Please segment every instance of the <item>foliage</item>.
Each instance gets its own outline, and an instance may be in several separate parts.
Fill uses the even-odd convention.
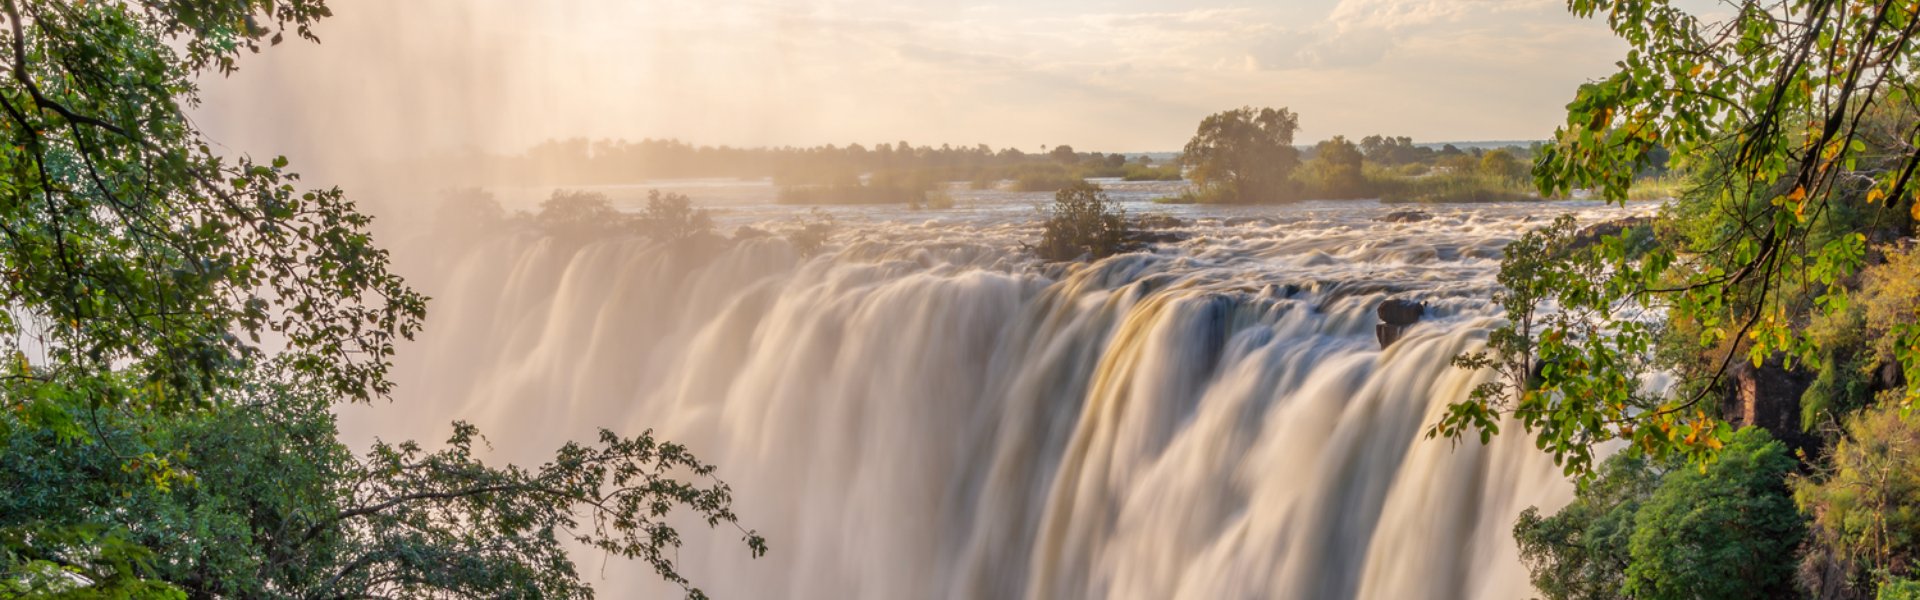
[[[535,222],[550,235],[565,239],[576,239],[609,233],[622,229],[627,221],[626,217],[611,205],[610,199],[603,193],[571,190],[555,190],[548,198],[542,201],[535,216]]]
[[[1717,461],[1699,468],[1680,468],[1669,472],[1635,517],[1624,594],[1642,599],[1743,598],[1781,598],[1795,596],[1793,570],[1796,549],[1806,533],[1787,489],[1786,478],[1796,466],[1786,447],[1757,427],[1737,430]]]
[[[44,356],[31,376],[99,402],[121,402],[128,394],[101,374],[115,369],[139,374],[136,383],[162,392],[141,397],[174,409],[198,404],[261,356],[258,340],[263,335],[285,341],[285,352],[341,396],[364,401],[390,391],[384,377],[395,340],[417,331],[425,302],[387,269],[385,252],[371,245],[366,218],[336,189],[302,191],[283,157],[263,163],[217,157],[181,114],[194,103],[192,76],[202,68],[230,70],[236,54],[289,31],[307,37],[309,23],[327,13],[318,1],[198,3],[86,3],[5,1],[0,116],[0,222],[0,267],[10,308],[0,319],[5,356]],[[15,396],[7,405],[39,401]],[[34,337],[32,352],[20,344]]]
[[[1495,149],[1483,153],[1477,167],[1478,172],[1484,176],[1513,181],[1519,181],[1525,179],[1529,170],[1528,165],[1506,149]]]
[[[1541,196],[1525,185],[1508,178],[1488,175],[1478,171],[1445,171],[1410,177],[1403,177],[1381,174],[1372,176],[1368,182],[1383,202],[1457,203],[1512,202],[1538,200]]]
[[[375,445],[365,457],[355,457],[337,439],[327,397],[265,377],[246,385],[227,409],[181,413],[135,412],[69,405],[70,417],[96,423],[93,439],[64,441],[48,430],[29,428],[15,415],[0,415],[0,425],[9,430],[0,466],[11,492],[0,499],[1,595],[33,595],[145,585],[148,592],[182,592],[191,596],[322,598],[345,596],[591,597],[561,542],[571,541],[647,562],[665,579],[693,589],[670,561],[680,538],[663,521],[672,510],[690,510],[711,526],[736,523],[727,486],[711,479],[713,469],[674,444],[657,442],[648,432],[629,439],[604,431],[595,445],[567,444],[551,462],[535,470],[484,465],[476,456],[477,431],[459,422],[445,448],[430,452],[411,442]],[[764,541],[752,532],[741,531],[755,556],[765,551]],[[681,470],[711,483],[697,486],[668,478]],[[58,570],[64,577],[35,576]]]
[[[1293,136],[1298,127],[1298,116],[1286,109],[1244,107],[1214,114],[1205,118],[1183,150],[1182,160],[1189,168],[1188,176],[1206,191],[1203,195],[1219,201],[1243,203],[1278,200],[1290,197],[1289,177],[1299,164],[1298,151],[1292,147]]]
[[[1012,190],[1027,192],[1055,192],[1073,187],[1084,183],[1084,178],[1076,173],[1072,173],[1061,167],[1055,166],[1020,169],[1014,176]]]
[[[1097,259],[1123,251],[1130,235],[1124,213],[1096,184],[1083,183],[1058,191],[1044,226],[1043,237],[1036,251],[1042,258],[1055,261],[1074,260],[1084,258]]]
[[[1808,364],[1817,368],[1818,377],[1802,398],[1802,425],[1809,430],[1824,424],[1838,424],[1842,415],[1877,401],[1898,402],[1902,389],[1897,376],[1899,367],[1896,329],[1914,322],[1920,310],[1920,249],[1911,244],[1879,246],[1873,249],[1881,261],[1862,270],[1849,292],[1851,300],[1845,310],[1814,315],[1804,333],[1819,350]]]
[[[1304,196],[1319,199],[1350,199],[1370,196],[1369,183],[1363,171],[1364,158],[1358,146],[1341,136],[1335,136],[1316,145],[1311,159],[1294,175],[1305,183]]]
[[[1877,600],[1920,600],[1920,581],[1905,579],[1898,579],[1884,584],[1880,587],[1876,596]]]
[[[638,219],[640,230],[646,235],[661,242],[676,243],[712,235],[713,223],[707,210],[693,208],[691,201],[686,195],[675,193],[663,194],[657,190],[651,190],[646,205]]]
[[[1793,596],[1792,562],[1804,531],[1787,491],[1786,478],[1795,466],[1785,447],[1756,427],[1736,431],[1721,460],[1700,469],[1669,461],[1654,461],[1632,453],[1617,453],[1600,466],[1596,478],[1580,489],[1574,501],[1551,517],[1541,518],[1535,508],[1524,511],[1513,532],[1536,589],[1551,600],[1638,598],[1772,598]]]
[[[309,25],[331,13],[321,0],[67,2],[52,0],[0,0],[0,61],[7,73],[0,81],[0,278],[9,302],[0,319],[7,366],[0,380],[0,582],[0,594],[76,597],[327,596],[333,593],[494,596],[583,594],[555,535],[566,530],[617,553],[646,560],[673,581],[670,549],[678,538],[658,517],[681,505],[715,522],[732,520],[724,485],[696,486],[660,478],[669,472],[711,474],[676,445],[609,435],[593,446],[572,446],[542,469],[489,468],[474,460],[471,428],[460,426],[449,450],[426,452],[410,444],[378,447],[372,457],[352,459],[336,440],[327,408],[332,401],[369,401],[389,394],[388,359],[424,318],[425,300],[390,270],[388,253],[374,245],[366,217],[338,189],[302,190],[286,159],[221,158],[184,113],[197,103],[195,78],[234,70],[239,54],[281,42],[287,33],[312,40]],[[542,213],[555,227],[601,225],[609,214],[603,199],[557,194]],[[765,547],[749,532],[746,542],[756,554]]]
[[[1736,3],[1723,21],[1706,22],[1661,0],[1573,0],[1571,10],[1580,16],[1602,15],[1631,49],[1615,76],[1581,87],[1553,144],[1544,147],[1535,168],[1535,183],[1548,194],[1591,188],[1608,200],[1624,201],[1636,176],[1671,156],[1675,169],[1699,174],[1692,189],[1663,217],[1674,234],[1645,254],[1617,252],[1613,243],[1597,253],[1570,253],[1542,265],[1539,258],[1509,256],[1501,278],[1518,290],[1507,304],[1555,305],[1558,318],[1517,320],[1498,334],[1503,341],[1481,365],[1545,363],[1538,379],[1508,376],[1454,408],[1433,431],[1451,435],[1490,428],[1495,413],[1517,413],[1572,473],[1586,475],[1592,445],[1623,438],[1638,452],[1679,453],[1707,461],[1730,440],[1731,430],[1706,413],[1701,402],[1715,393],[1732,360],[1762,361],[1781,355],[1789,367],[1817,358],[1819,346],[1801,326],[1812,315],[1842,313],[1851,304],[1845,281],[1864,265],[1869,233],[1909,230],[1913,175],[1920,164],[1908,77],[1915,58],[1915,6],[1893,3],[1870,5],[1807,0]],[[1663,316],[1670,330],[1693,334],[1662,338],[1691,345],[1699,359],[1675,363],[1680,389],[1671,397],[1649,397],[1634,384],[1656,339],[1634,315]],[[1899,361],[1908,373],[1905,401],[1920,397],[1920,327],[1908,324],[1890,331]]]
[[[818,254],[831,237],[836,226],[832,216],[816,207],[804,218],[800,219],[796,226],[786,234],[787,240],[802,257],[810,257]]]
[[[1912,576],[1915,561],[1920,559],[1920,426],[1896,408],[1887,406],[1861,412],[1847,419],[1846,434],[1832,449],[1816,476],[1793,478],[1794,497],[1801,509],[1811,517],[1812,548],[1802,571],[1813,576],[1816,589],[1843,588],[1870,590],[1894,577]]]
[[[1666,470],[1630,453],[1617,453],[1603,463],[1593,483],[1578,490],[1575,500],[1550,517],[1542,518],[1536,506],[1524,511],[1512,530],[1523,562],[1529,569],[1533,584],[1546,600],[1601,600],[1627,598],[1622,592],[1630,559],[1630,542],[1634,533],[1635,518],[1642,504],[1651,498]]]
[[[1128,181],[1183,181],[1183,175],[1181,169],[1176,165],[1167,165],[1156,167],[1141,163],[1129,163],[1124,168],[1123,180]]]

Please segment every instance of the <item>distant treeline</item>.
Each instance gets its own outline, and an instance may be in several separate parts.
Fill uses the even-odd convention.
[[[620,140],[565,139],[541,143],[518,155],[470,157],[449,168],[478,169],[497,182],[570,186],[632,184],[661,179],[700,178],[770,179],[780,187],[780,201],[793,204],[946,204],[945,189],[956,182],[975,188],[1049,193],[1091,178],[1119,178],[1132,181],[1194,181],[1204,188],[1167,200],[1194,202],[1266,202],[1299,199],[1379,198],[1402,201],[1471,201],[1530,197],[1527,172],[1536,148],[1517,145],[1495,148],[1417,145],[1407,136],[1370,135],[1354,142],[1340,136],[1312,147],[1291,147],[1291,127],[1267,132],[1276,152],[1263,158],[1210,156],[1202,161],[1190,150],[1174,157],[1079,151],[1069,145],[1054,146],[1041,153],[986,146],[916,146],[908,142],[791,147],[702,146],[672,139]],[[1191,169],[1219,177],[1221,160],[1244,163],[1226,170],[1236,172],[1267,171],[1271,186],[1228,193]],[[1249,135],[1255,130],[1243,128],[1231,135]],[[1235,142],[1221,144],[1222,149],[1242,147]]]
[[[726,146],[700,146],[677,140],[603,140],[569,139],[543,142],[517,157],[497,157],[497,165],[518,173],[538,176],[554,184],[617,184],[669,178],[773,178],[777,183],[795,185],[827,185],[871,174],[918,174],[922,178],[944,181],[972,181],[985,178],[1012,179],[1029,170],[1063,168],[1095,177],[1123,177],[1129,174],[1128,165],[1141,165],[1130,171],[1138,175],[1155,162],[1150,157],[1075,151],[1070,145],[1059,145],[1040,155],[1013,148],[994,149],[984,144],[969,146],[916,146],[908,142],[882,143],[869,147],[863,144],[745,148]]]

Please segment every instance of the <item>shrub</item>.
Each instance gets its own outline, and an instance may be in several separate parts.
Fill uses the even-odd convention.
[[[1180,181],[1184,179],[1181,170],[1178,166],[1171,165],[1156,167],[1138,163],[1130,163],[1125,166],[1123,177],[1124,181]]]
[[[955,203],[954,199],[948,191],[944,189],[937,189],[926,192],[923,206],[928,209],[941,210],[950,209],[954,207]]]
[[[618,229],[626,220],[625,216],[613,208],[606,195],[595,192],[556,190],[541,204],[535,220],[542,229],[555,236],[572,238],[606,233]]]
[[[1920,483],[1920,428],[1895,405],[1885,405],[1856,414],[1847,419],[1846,436],[1835,444],[1817,475],[1792,479],[1796,502],[1811,518],[1812,542],[1802,567],[1816,589],[1852,588],[1868,591],[1878,580],[1884,597],[1891,577],[1912,576],[1914,561],[1920,560]],[[1903,589],[1911,591],[1913,582],[1906,582]]]
[[[651,190],[647,204],[637,222],[642,233],[658,241],[673,243],[712,234],[713,225],[707,210],[693,208],[687,195],[675,193],[662,194],[659,190]]]
[[[1098,185],[1081,182],[1056,192],[1054,204],[1044,225],[1043,237],[1037,251],[1042,258],[1059,261],[1086,258],[1096,259],[1117,253],[1123,250],[1129,236],[1124,213],[1105,193]]]
[[[1735,432],[1717,461],[1703,467],[1646,459],[1627,451],[1605,460],[1596,478],[1577,493],[1576,499],[1554,516],[1542,518],[1534,507],[1522,513],[1513,533],[1535,586],[1549,600],[1637,598],[1773,598],[1794,596],[1794,553],[1804,536],[1804,527],[1788,493],[1786,478],[1796,465],[1783,446],[1761,429],[1751,427]]]
[[[833,217],[816,206],[809,211],[808,215],[799,219],[794,227],[786,235],[787,240],[802,257],[816,256],[830,239],[836,227]]]
[[[1636,514],[1657,488],[1664,469],[1644,458],[1624,452],[1605,460],[1597,480],[1579,491],[1574,501],[1553,516],[1542,518],[1534,506],[1524,511],[1513,529],[1522,561],[1530,571],[1532,583],[1546,600],[1590,600],[1620,598],[1630,554],[1630,543]]]
[[[1797,464],[1784,446],[1759,427],[1747,427],[1736,432],[1717,460],[1702,467],[1687,466],[1670,471],[1635,517],[1624,592],[1631,597],[1650,600],[1709,598],[1784,598],[1794,596],[1795,553],[1806,532],[1785,481]]]

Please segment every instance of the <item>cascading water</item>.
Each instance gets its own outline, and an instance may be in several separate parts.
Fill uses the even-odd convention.
[[[1588,202],[1448,209],[1418,224],[1382,222],[1386,209],[1372,204],[1295,205],[1229,219],[1199,215],[1172,229],[1185,239],[1082,266],[1039,264],[1019,251],[1018,242],[1038,237],[1030,211],[983,209],[934,218],[918,213],[845,213],[835,250],[803,261],[779,238],[750,239],[703,257],[637,240],[559,240],[522,228],[429,235],[399,244],[395,257],[417,285],[436,298],[426,335],[400,357],[396,405],[343,412],[344,429],[356,436],[436,437],[435,425],[460,417],[487,431],[502,459],[537,460],[558,442],[606,427],[631,433],[646,428],[688,445],[735,487],[738,514],[771,541],[772,553],[751,561],[731,531],[688,526],[680,562],[693,581],[720,598],[1511,598],[1531,593],[1508,531],[1527,506],[1557,509],[1572,493],[1555,466],[1521,434],[1499,435],[1490,446],[1425,439],[1425,429],[1484,376],[1452,368],[1448,358],[1480,344],[1497,315],[1491,300],[1500,247],[1549,211],[1610,212]],[[1384,351],[1373,338],[1374,307],[1391,296],[1427,301],[1429,317]],[[584,569],[611,598],[660,587],[648,570],[583,552]]]

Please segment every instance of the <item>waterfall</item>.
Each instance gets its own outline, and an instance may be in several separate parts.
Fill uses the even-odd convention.
[[[689,446],[733,486],[742,522],[766,535],[773,551],[753,561],[731,531],[686,524],[682,571],[717,598],[1514,598],[1532,593],[1508,532],[1528,505],[1557,510],[1573,492],[1557,467],[1511,424],[1492,444],[1426,439],[1426,428],[1486,376],[1450,367],[1450,357],[1479,347],[1499,315],[1491,300],[1500,249],[1546,207],[1456,210],[1424,223],[1382,223],[1375,208],[1300,209],[1256,220],[1194,219],[1176,230],[1184,240],[1083,265],[1045,265],[1021,257],[1016,242],[1033,237],[1033,223],[1017,216],[929,221],[854,220],[836,237],[836,250],[807,260],[777,238],[745,240],[706,255],[634,239],[566,240],[514,229],[466,235],[426,234],[399,244],[395,259],[433,301],[427,332],[397,360],[399,390],[392,406],[341,409],[349,435],[436,439],[450,419],[472,420],[504,458],[534,462],[563,439],[585,437],[601,426],[633,434],[646,428]],[[611,598],[661,587],[646,568],[582,552],[582,571]],[[1375,306],[1391,296],[1428,301],[1428,318],[1384,351],[1373,336]],[[1591,204],[1561,203],[1551,210],[1604,211]]]

